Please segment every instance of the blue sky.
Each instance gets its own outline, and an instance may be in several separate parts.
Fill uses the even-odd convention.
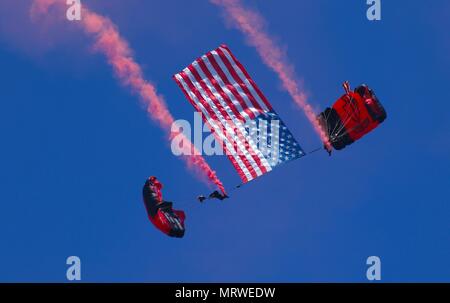
[[[364,82],[372,86],[389,114],[383,125],[357,143],[329,158],[325,152],[313,154],[286,165],[236,191],[229,201],[198,204],[194,196],[210,190],[186,169],[183,162],[172,155],[160,129],[148,119],[137,98],[117,82],[103,56],[90,51],[91,41],[70,25],[46,30],[28,20],[28,0],[15,5],[9,0],[0,5],[0,240],[0,281],[52,282],[65,280],[66,258],[74,254],[82,259],[82,281],[187,282],[255,281],[259,282],[366,281],[366,257],[374,255],[381,257],[383,281],[450,281],[450,186],[450,89],[450,41],[448,35],[450,8],[448,1],[382,1],[382,21],[373,23],[366,20],[366,1],[244,1],[266,17],[269,30],[287,50],[288,55],[318,111],[342,95],[341,83],[347,79],[354,85]],[[225,42],[246,67],[305,150],[312,150],[321,144],[303,115],[280,87],[278,79],[262,62],[240,33],[226,26],[219,9],[206,1],[98,1],[85,1],[92,9],[113,19],[135,52],[136,60],[143,66],[146,78],[154,82],[176,118],[193,120],[193,109],[170,76],[207,51]],[[147,175],[158,175],[165,185],[165,197],[187,212],[187,233],[184,239],[171,239],[155,230],[148,221],[141,198],[141,187]],[[240,181],[226,157],[211,157],[206,159],[229,188]]]

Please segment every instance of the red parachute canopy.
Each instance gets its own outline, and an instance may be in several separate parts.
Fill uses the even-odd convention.
[[[184,222],[186,217],[184,212],[180,210],[176,210],[172,208],[173,203],[163,200],[162,192],[163,184],[155,177],[153,176],[147,179],[143,187],[143,200],[150,220],[156,228],[165,234],[171,237],[182,238],[185,232],[185,226]]]
[[[337,100],[331,108],[326,108],[318,117],[319,122],[328,136],[331,144],[335,150],[340,150],[358,140],[374,129],[386,119],[387,115],[385,110],[373,91],[366,85],[360,85],[353,91],[351,91],[347,82],[343,84],[347,93]]]

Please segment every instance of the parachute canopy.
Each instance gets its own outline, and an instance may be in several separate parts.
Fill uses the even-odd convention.
[[[334,149],[340,150],[358,140],[374,129],[386,119],[387,115],[385,110],[373,91],[366,85],[361,85],[351,92],[347,82],[343,84],[347,93],[337,100],[331,108],[326,108],[323,112],[318,115],[318,121],[328,136],[330,142]]]
[[[185,227],[184,223],[185,219],[185,213],[180,210],[175,210],[172,208],[173,202],[163,201],[162,192],[163,184],[153,176],[147,179],[143,187],[143,201],[149,218],[155,227],[165,234],[171,237],[182,238],[185,232]]]
[[[173,77],[187,98],[197,111],[201,113],[204,121],[220,144],[244,183],[254,179],[270,171],[279,164],[296,159],[306,155],[289,130],[273,109],[271,105],[243,66],[236,58],[227,46],[222,45],[216,49],[209,52],[196,60],[182,71]]]

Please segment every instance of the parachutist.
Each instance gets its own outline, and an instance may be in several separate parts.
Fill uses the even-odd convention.
[[[223,194],[216,190],[207,197],[206,197],[203,195],[198,196],[197,199],[198,199],[200,203],[202,203],[206,200],[212,199],[216,199],[221,200],[221,201],[226,199],[230,197],[227,194],[223,193]]]
[[[217,190],[215,191],[209,195],[209,198],[212,199],[218,199],[222,201],[223,200],[229,198],[226,194],[223,194],[219,193]]]

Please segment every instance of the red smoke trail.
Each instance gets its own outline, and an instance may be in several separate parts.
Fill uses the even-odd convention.
[[[120,36],[117,28],[110,19],[94,13],[85,6],[83,6],[82,13],[82,20],[79,22],[85,32],[95,40],[94,48],[105,55],[108,61],[121,83],[129,87],[133,92],[137,93],[145,106],[150,117],[164,130],[170,132],[171,127],[174,120],[166,105],[162,96],[158,94],[154,85],[144,79],[141,68],[136,62],[126,40]],[[206,175],[210,181],[217,185],[220,190],[225,193],[224,186],[188,138],[184,137],[182,149],[190,152],[191,156],[183,156],[189,168],[194,169],[198,169]],[[50,7],[55,4],[61,5],[68,9],[65,5],[65,1],[55,0],[35,0],[32,7],[31,12],[32,16],[47,13]],[[170,133],[169,139],[176,135],[181,136],[185,136],[182,134]]]
[[[225,11],[230,23],[244,34],[250,44],[255,48],[265,64],[273,70],[277,74],[281,81],[283,87],[291,96],[295,102],[303,111],[324,143],[328,146],[330,146],[328,137],[323,130],[316,119],[316,115],[311,106],[307,101],[307,97],[296,80],[297,78],[291,64],[286,60],[286,56],[282,49],[276,45],[274,41],[266,31],[263,17],[257,12],[243,6],[240,0],[210,0],[212,3],[222,7]]]

